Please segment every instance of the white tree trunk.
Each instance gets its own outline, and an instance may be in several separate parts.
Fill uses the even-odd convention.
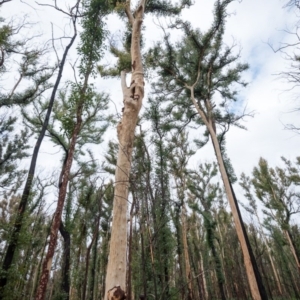
[[[183,204],[181,217],[182,223],[182,230],[183,248],[184,252],[185,268],[185,274],[187,283],[188,291],[188,299],[193,299],[193,294],[192,277],[190,263],[189,255],[188,251],[187,234],[187,230],[186,211],[185,204]]]
[[[242,250],[246,272],[251,293],[253,300],[262,300],[259,289],[251,259],[245,236],[242,227],[241,221],[238,214],[238,209],[236,205],[230,183],[224,163],[220,146],[217,136],[215,123],[213,119],[213,108],[208,98],[206,105],[207,112],[205,114],[203,107],[201,107],[201,104],[198,104],[194,95],[194,87],[197,82],[199,78],[198,77],[196,83],[192,86],[186,86],[191,92],[191,99],[197,111],[207,128],[209,132],[214,147],[217,160],[223,183],[225,188],[225,192],[232,211],[233,218],[235,225],[237,234]]]
[[[248,282],[250,287],[251,293],[253,300],[262,300],[260,294],[258,284],[255,275],[249,252],[246,241],[243,231],[241,222],[239,217],[237,208],[235,203],[228,176],[225,167],[218,139],[213,127],[209,125],[208,129],[214,146],[219,167],[222,179],[224,184],[225,190],[231,209],[233,217],[235,224],[237,235],[242,249]]]
[[[130,171],[135,129],[144,94],[144,78],[140,46],[141,30],[144,14],[145,0],[141,0],[137,9],[134,18],[130,10],[130,1],[127,2],[125,10],[132,28],[131,52],[132,70],[131,83],[129,88],[126,84],[126,74],[123,70],[121,74],[121,79],[124,102],[123,114],[122,118],[117,127],[119,147],[115,177],[115,187],[113,209],[113,216],[108,265],[107,269],[106,280],[105,300],[120,300],[125,299],[127,260],[127,207]]]

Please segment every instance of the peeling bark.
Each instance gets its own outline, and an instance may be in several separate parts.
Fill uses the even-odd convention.
[[[127,258],[126,254],[127,246],[127,205],[132,153],[135,129],[144,94],[144,78],[140,46],[141,40],[141,26],[143,21],[145,4],[145,0],[141,0],[133,16],[130,10],[130,1],[126,2],[126,6],[125,10],[132,28],[131,52],[132,70],[131,82],[130,87],[127,87],[126,80],[126,71],[121,71],[121,80],[124,103],[123,116],[117,127],[117,131],[119,143],[119,151],[117,161],[117,166],[115,176],[115,188],[113,210],[113,217],[109,256],[106,278],[106,290],[104,298],[111,300],[122,298],[114,298],[112,291],[116,290],[124,292],[126,288],[126,270]],[[120,292],[117,297],[122,297],[122,293]]]
[[[62,180],[59,184],[59,193],[57,205],[53,219],[51,227],[50,236],[50,240],[47,253],[44,262],[43,261],[42,274],[39,282],[39,286],[36,295],[35,300],[44,300],[45,298],[47,285],[49,277],[51,271],[52,261],[57,242],[58,235],[58,231],[61,223],[61,217],[62,213],[68,185],[70,172],[73,160],[76,142],[79,134],[82,122],[81,114],[82,112],[82,105],[77,114],[77,122],[73,132],[69,150],[67,156],[65,163],[62,170],[61,175]]]

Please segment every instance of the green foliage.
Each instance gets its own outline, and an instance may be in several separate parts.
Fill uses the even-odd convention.
[[[118,59],[117,62],[116,66],[108,68],[103,67],[105,66],[100,65],[98,66],[98,70],[100,73],[102,77],[119,77],[121,73],[121,71],[126,70],[128,71],[131,70],[131,57],[130,53],[127,49],[125,50],[119,50],[116,45],[115,47],[112,43],[110,46],[110,50],[113,55]]]
[[[117,58],[117,62],[115,66],[108,68],[102,65],[98,65],[98,70],[103,77],[119,77],[121,72],[121,71],[125,71],[130,72],[132,63],[131,60],[131,54],[130,50],[131,46],[132,28],[127,19],[127,24],[121,44],[122,48],[120,50],[114,40],[110,44],[110,51],[113,56]],[[190,0],[181,0],[180,3],[174,5],[172,1],[166,0],[151,0],[146,2],[145,11],[144,9],[145,14],[150,14],[154,15],[158,17],[163,16],[176,16],[180,14],[183,8],[188,7],[192,4]],[[125,9],[126,5],[126,1],[112,1],[110,4],[115,10],[122,19],[126,18]],[[135,16],[136,10],[138,8],[131,9],[132,15]],[[141,48],[143,48],[143,40],[144,38],[142,33],[141,38]],[[148,63],[145,64],[147,68]]]
[[[235,113],[234,107],[230,105],[230,101],[237,101],[237,95],[236,84],[244,86],[247,84],[241,80],[241,73],[247,69],[249,65],[236,62],[239,58],[239,54],[234,54],[234,46],[229,47],[224,45],[223,40],[227,5],[233,1],[216,1],[214,22],[209,30],[203,33],[198,29],[193,30],[189,23],[178,19],[174,27],[179,28],[183,31],[184,35],[183,39],[174,44],[170,40],[170,35],[166,33],[164,43],[159,43],[152,49],[148,52],[147,59],[148,63],[157,70],[160,76],[160,80],[155,85],[155,91],[158,93],[164,91],[169,93],[168,98],[173,101],[169,106],[170,113],[179,121],[180,117],[183,125],[187,125],[192,121],[198,124],[203,124],[195,110],[193,103],[189,100],[190,96],[190,92],[187,87],[194,86],[194,96],[198,104],[204,111],[207,116],[212,118],[214,123],[221,129],[220,134],[226,133],[231,125],[242,127],[239,123],[241,116]]]
[[[104,115],[103,111],[107,109],[108,101],[109,100],[107,95],[102,93],[97,93],[92,85],[88,86],[84,95],[82,95],[80,87],[76,84],[72,84],[71,87],[70,94],[66,91],[60,93],[58,101],[55,102],[53,109],[53,113],[47,129],[48,135],[55,144],[61,146],[64,151],[68,151],[75,126],[80,118],[82,121],[80,133],[77,139],[78,151],[76,155],[84,155],[84,150],[82,146],[90,143],[94,144],[98,144],[102,142],[102,137],[108,125],[107,120],[108,122],[109,117]],[[24,108],[22,112],[26,123],[32,131],[38,133],[42,125],[43,118],[42,117],[47,107],[47,103],[40,100],[35,104],[35,116],[30,116]],[[78,106],[82,104],[82,111],[81,115],[78,115]]]
[[[174,16],[179,15],[183,8],[191,6],[192,2],[189,0],[181,0],[180,3],[173,5],[172,1],[166,0],[149,0],[151,1],[147,1],[147,3],[145,11],[147,13],[151,13],[157,16]]]
[[[218,253],[215,243],[217,239],[216,229],[217,225],[217,221],[214,216],[212,212],[217,199],[222,197],[222,192],[218,183],[210,183],[217,174],[217,166],[214,162],[213,164],[206,163],[204,164],[199,164],[199,172],[193,171],[190,174],[188,184],[188,188],[190,192],[189,197],[189,204],[190,208],[199,214],[203,217],[204,222],[203,222],[206,234],[206,241],[209,248],[212,253],[213,258],[218,280],[219,288],[223,289],[224,280],[224,276],[222,268],[221,259]],[[220,290],[220,294],[225,292]]]
[[[5,300],[14,299],[21,299],[23,291],[23,287],[27,284],[27,277],[30,269],[37,261],[38,254],[42,249],[48,225],[49,225],[49,217],[44,213],[45,199],[47,189],[52,182],[47,180],[48,179],[42,180],[38,176],[34,182],[32,192],[29,198],[28,209],[25,214],[24,219],[24,226],[18,235],[19,241],[13,263],[8,272],[9,281],[3,294]],[[12,196],[1,199],[1,203],[0,207],[1,211],[0,224],[0,236],[2,243],[0,247],[0,253],[3,253],[3,246],[10,241],[14,222],[17,215],[20,198],[20,195]]]
[[[23,170],[18,169],[18,165],[20,161],[24,158],[28,156],[27,151],[29,148],[28,141],[30,134],[27,129],[21,130],[20,134],[14,134],[14,128],[17,118],[10,116],[5,116],[4,113],[0,119],[0,186],[1,190],[6,189],[13,188],[14,191],[19,188],[22,182],[24,174]]]
[[[26,46],[32,38],[28,37],[22,40],[18,40],[16,37],[22,30],[25,26],[25,19],[23,19],[21,24],[15,26],[12,22],[6,24],[5,19],[1,18],[0,23],[4,23],[4,25],[0,26],[0,47],[1,51],[0,62],[0,76],[11,72],[12,64],[18,65],[18,79],[11,88],[11,92],[1,91],[0,94],[0,107],[10,107],[14,105],[26,105],[32,102],[36,97],[40,95],[45,91],[52,87],[52,85],[49,81],[53,74],[57,66],[52,67],[47,64],[49,63],[42,62],[46,53],[46,49],[37,47],[33,48]],[[26,88],[22,90],[19,87],[21,81],[27,81]],[[10,88],[6,88],[8,91]]]
[[[80,41],[79,45],[77,49],[80,56],[80,63],[79,67],[80,79],[83,80],[86,75],[90,74],[95,77],[97,73],[96,72],[96,63],[99,61],[103,54],[104,49],[104,41],[107,35],[107,31],[105,28],[105,17],[110,11],[108,1],[104,0],[83,0],[83,9],[82,13],[84,16],[81,21],[81,25],[83,29],[82,33],[80,35]]]
[[[285,169],[277,167],[274,169],[269,167],[267,161],[261,157],[258,167],[255,167],[253,171],[253,176],[252,183],[257,197],[265,206],[270,211],[266,213],[277,220],[283,229],[288,229],[290,221],[292,215],[300,212],[300,194],[294,187],[298,185],[299,175],[299,170],[296,164],[294,168],[289,160],[283,158],[286,167]]]

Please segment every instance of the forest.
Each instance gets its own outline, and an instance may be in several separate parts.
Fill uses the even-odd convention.
[[[270,34],[266,29],[277,18],[261,20],[257,1],[219,0],[39,0],[0,0],[0,300],[215,300],[220,299],[287,300],[300,299],[300,192],[299,117],[298,90],[300,79],[300,0],[265,0],[286,20],[276,25],[277,35],[256,43],[246,25]],[[234,38],[228,28],[238,29],[257,46],[250,48]],[[262,98],[258,99],[260,111],[251,110],[255,85]],[[264,76],[271,76],[274,87],[266,97]],[[273,70],[261,65],[275,61],[280,61]],[[238,25],[231,20],[241,17],[248,24]],[[270,112],[274,113],[276,124],[271,122]],[[279,120],[275,111],[286,116]],[[257,15],[244,16],[257,10]],[[290,27],[280,27],[286,21]]]

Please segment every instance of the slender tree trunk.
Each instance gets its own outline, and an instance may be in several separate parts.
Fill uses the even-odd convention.
[[[254,300],[267,300],[268,298],[261,279],[258,273],[258,269],[253,257],[251,257],[250,248],[251,247],[247,239],[245,230],[242,221],[237,202],[233,193],[232,187],[228,177],[227,171],[226,171],[218,139],[212,125],[209,125],[208,129],[209,129],[210,134],[214,147],[218,163],[221,175],[224,185],[226,193],[231,209],[233,216],[238,237],[242,249],[246,271],[251,292],[251,294]]]
[[[127,279],[127,285],[126,292],[127,296],[126,298],[127,300],[131,300],[132,298],[132,285],[131,281],[132,277],[132,249],[133,229],[133,212],[135,200],[134,192],[133,194],[133,198],[134,198],[133,202],[131,206],[129,223],[130,223],[129,227],[129,231],[128,250],[128,260]]]
[[[299,258],[297,254],[296,247],[295,249],[295,244],[293,240],[292,236],[289,230],[284,230],[284,232],[288,241],[290,248],[295,260],[296,264],[298,268],[299,273],[300,271],[300,263]]]
[[[221,274],[222,270],[221,263],[219,256],[217,252],[213,240],[210,246],[215,263],[215,268],[216,276],[218,284],[221,297],[222,300],[226,300],[225,292],[224,289],[224,285],[223,274]]]
[[[147,300],[147,290],[146,273],[146,266],[145,253],[144,238],[144,234],[143,221],[142,221],[140,225],[141,227],[141,234],[140,232],[141,238],[141,253],[142,271],[143,271],[142,273],[143,289],[143,293],[145,300]]]
[[[95,221],[95,226],[93,236],[91,241],[88,247],[87,247],[85,263],[85,273],[83,285],[82,300],[85,300],[87,296],[86,293],[88,282],[88,276],[90,261],[90,253],[93,245],[97,238],[99,229],[101,212],[102,200],[99,205],[99,213]]]
[[[200,256],[199,269],[201,273],[202,285],[203,285],[204,297],[205,300],[208,299],[208,292],[206,278],[205,270],[204,269],[203,258],[200,252]]]
[[[63,291],[64,295],[64,300],[69,300],[70,288],[70,266],[71,246],[71,239],[70,234],[66,229],[64,226],[62,220],[61,223],[59,227],[59,230],[62,236],[64,241],[63,246],[63,254],[62,261],[63,259],[62,268],[61,290]]]
[[[73,19],[74,34],[69,43],[65,49],[62,59],[59,65],[59,69],[56,81],[53,88],[49,103],[43,125],[40,133],[36,142],[31,160],[30,166],[28,171],[27,178],[21,199],[18,209],[18,213],[17,216],[6,253],[3,261],[2,268],[2,273],[0,279],[0,300],[4,299],[3,298],[3,290],[7,282],[7,273],[11,266],[13,261],[14,256],[18,243],[19,235],[22,228],[24,216],[28,202],[31,191],[33,180],[35,173],[35,169],[39,152],[40,147],[46,132],[56,95],[57,90],[61,80],[64,67],[65,63],[69,50],[73,44],[77,35],[76,26],[76,21],[77,17],[75,15]],[[78,1],[77,6],[78,7],[80,1]]]
[[[153,248],[154,248],[153,243],[153,239],[150,231],[150,227],[148,223],[148,232],[149,244],[151,260],[151,265],[152,269],[153,279],[154,287],[155,299],[158,299],[157,284],[157,276],[154,263],[154,259]]]
[[[80,268],[81,254],[83,252],[82,248],[82,242],[86,233],[86,228],[83,224],[80,229],[80,235],[78,239],[79,241],[79,246],[78,243],[76,248],[77,250],[76,257],[75,257],[73,265],[74,265],[73,270],[76,272],[74,273],[78,273],[80,272]],[[80,289],[79,281],[77,275],[74,274],[74,276],[71,281],[70,296],[70,300],[77,299],[75,300],[80,299],[80,294],[81,296]]]
[[[45,298],[47,285],[51,269],[52,261],[57,242],[58,232],[61,222],[61,217],[63,209],[65,199],[67,191],[68,182],[74,155],[77,138],[79,134],[81,128],[82,120],[81,116],[82,110],[82,103],[78,106],[77,117],[77,122],[73,131],[70,145],[69,150],[67,154],[66,160],[61,173],[61,181],[59,184],[59,193],[57,205],[51,227],[49,245],[47,254],[45,259],[43,263],[42,274],[39,282],[39,286],[36,295],[35,300],[44,300]]]
[[[125,71],[121,71],[122,91],[123,91],[124,103],[123,115],[121,120],[117,127],[119,143],[119,149],[115,179],[115,188],[113,210],[113,217],[109,256],[106,278],[106,290],[104,296],[105,300],[120,299],[125,299],[126,279],[126,268],[127,228],[127,206],[128,196],[129,178],[135,129],[144,94],[144,77],[140,47],[141,39],[141,28],[144,16],[145,0],[141,0],[133,16],[130,10],[130,2],[126,2],[126,13],[132,28],[131,51],[132,70],[131,85],[127,88],[126,81],[126,75]]]
[[[185,264],[185,274],[188,287],[188,300],[193,300],[193,292],[192,279],[190,263],[188,250],[187,235],[186,209],[184,204],[183,203],[182,209],[182,213],[181,217],[182,221],[182,230],[183,248]]]
[[[253,300],[267,300],[268,298],[259,273],[251,248],[246,231],[244,227],[236,198],[224,164],[222,153],[216,132],[216,126],[213,117],[212,105],[209,99],[206,100],[207,113],[204,112],[203,108],[199,106],[194,96],[194,86],[189,87],[191,94],[191,99],[198,113],[206,126],[212,141],[219,168],[227,197],[230,205],[238,237],[242,250],[248,281]]]
[[[267,241],[263,231],[263,228],[261,224],[259,216],[256,210],[255,209],[255,214],[257,218],[261,233],[261,235],[265,245],[266,245],[268,255],[275,278],[276,283],[278,290],[281,296],[283,293],[279,277],[277,270],[275,266],[274,261],[272,257],[270,248]]]
[[[204,268],[203,257],[201,251],[200,252],[198,249],[198,244],[197,246],[195,242],[194,243],[195,248],[198,252],[199,251],[199,257],[200,257],[198,264],[199,264],[199,272],[201,275],[200,274],[201,283],[203,291],[203,296],[204,300],[207,300],[208,298],[208,292],[206,279],[205,275],[206,276]],[[195,231],[197,238],[200,244],[200,236],[199,232],[196,227],[196,229]]]
[[[97,269],[97,254],[98,250],[97,249],[99,237],[99,228],[97,229],[95,241],[93,247],[92,257],[91,272],[91,278],[89,290],[89,295],[88,299],[91,300],[95,299],[94,298],[95,292],[95,287],[97,272],[96,267]]]
[[[179,205],[177,206],[176,204],[175,209],[174,223],[176,231],[177,248],[177,252],[178,260],[177,258],[179,268],[178,281],[177,286],[178,284],[178,289],[180,290],[181,298],[182,299],[184,300],[185,294],[185,287],[184,282],[182,279],[184,278],[183,269],[183,264],[182,253],[183,247],[182,242],[183,242],[181,226],[180,225],[180,214],[179,216],[180,211],[180,207]]]
[[[30,295],[30,299],[34,299],[33,298],[36,292],[38,283],[38,279],[41,271],[41,267],[44,256],[45,251],[48,243],[47,241],[48,237],[48,232],[41,252],[41,257],[36,268],[33,281],[32,290]]]

